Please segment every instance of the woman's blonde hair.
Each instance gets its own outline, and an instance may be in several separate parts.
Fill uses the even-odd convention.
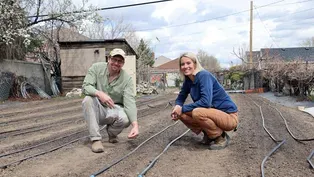
[[[194,76],[199,72],[202,70],[204,70],[204,69],[201,65],[197,57],[194,53],[190,52],[186,52],[186,53],[181,54],[179,58],[179,66],[180,76],[183,81],[185,79],[185,75],[184,74],[181,70],[181,61],[183,57],[186,57],[191,59],[195,65],[195,69],[193,73]]]

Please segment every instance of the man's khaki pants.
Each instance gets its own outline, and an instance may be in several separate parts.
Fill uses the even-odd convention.
[[[122,106],[116,105],[115,106],[115,107],[111,109],[103,106],[101,104],[97,97],[86,96],[83,101],[82,104],[83,109],[84,117],[87,123],[91,141],[99,140],[102,138],[100,133],[100,129],[99,125],[107,125],[107,131],[109,136],[116,136],[122,132],[122,130],[130,125],[128,118]]]
[[[180,120],[189,128],[195,133],[198,134],[202,131],[204,131],[207,133],[208,137],[212,139],[217,137],[221,135],[223,131],[230,131],[236,128],[238,124],[238,113],[229,113],[229,114],[219,110],[212,108],[196,108],[191,112],[184,113],[180,116]]]

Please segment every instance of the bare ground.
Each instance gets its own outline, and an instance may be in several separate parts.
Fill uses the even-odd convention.
[[[88,176],[109,165],[131,151],[144,141],[167,126],[175,123],[170,118],[171,106],[167,105],[177,97],[173,94],[162,95],[139,98],[137,102],[140,128],[140,136],[134,140],[128,140],[126,136],[130,129],[126,129],[119,137],[121,142],[113,145],[107,142],[107,134],[103,131],[104,138],[103,143],[106,149],[104,153],[98,154],[92,153],[90,149],[91,144],[86,137],[87,133],[81,110],[81,99],[65,99],[59,98],[51,100],[37,101],[0,107],[0,166],[49,150],[68,142],[75,141],[75,142],[54,151],[10,165],[0,171],[0,176],[52,177],[63,176]],[[314,148],[314,141],[299,142],[294,140],[288,133],[283,120],[277,111],[268,105],[270,104],[278,109],[286,119],[293,134],[298,138],[314,138],[314,118],[307,114],[292,108],[286,107],[272,103],[256,95],[233,94],[232,97],[238,106],[239,110],[240,125],[237,132],[227,132],[231,137],[231,142],[227,149],[216,151],[211,151],[205,146],[197,143],[202,139],[202,135],[196,135],[190,132],[174,143],[168,150],[146,174],[146,176],[179,176],[188,177],[193,176],[204,177],[211,176],[226,177],[233,176],[246,177],[261,176],[261,163],[266,155],[277,145],[264,130],[259,107],[255,103],[260,104],[265,120],[265,126],[277,141],[285,139],[286,143],[277,150],[265,163],[265,176],[314,176],[314,170],[310,168],[306,159]],[[188,129],[180,122],[144,144],[134,153],[124,160],[98,176],[122,177],[136,176],[163,150],[168,143]],[[29,150],[2,157],[2,155],[45,142],[49,142]],[[63,138],[59,138],[67,135],[72,135]],[[61,139],[53,141],[56,137]],[[78,141],[74,140],[84,137]]]

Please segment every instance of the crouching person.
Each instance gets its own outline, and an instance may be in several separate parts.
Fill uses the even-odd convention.
[[[83,92],[86,96],[82,103],[84,117],[86,121],[92,143],[92,151],[96,153],[103,152],[104,148],[101,142],[102,137],[100,133],[100,126],[107,125],[106,128],[110,143],[118,143],[118,136],[124,128],[128,127],[131,123],[132,128],[127,138],[136,138],[139,133],[139,129],[137,119],[137,111],[134,92],[132,79],[122,68],[125,62],[125,52],[121,49],[113,49],[110,53],[108,63],[104,62],[94,63],[89,69],[83,83]]]
[[[237,107],[223,88],[212,74],[202,68],[195,54],[191,53],[185,53],[180,56],[178,65],[180,70],[180,73],[184,80],[181,90],[176,100],[176,105],[172,111],[171,115],[173,120],[180,120],[197,135],[203,131],[204,135],[202,143],[208,145],[208,148],[212,150],[217,150],[225,148],[229,142],[229,137],[226,131],[234,130],[238,124],[238,111]],[[194,103],[184,104],[189,93]]]

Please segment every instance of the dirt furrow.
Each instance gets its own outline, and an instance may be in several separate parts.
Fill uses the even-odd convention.
[[[66,107],[69,105],[73,105],[75,103],[81,103],[83,99],[79,98],[54,98],[51,100],[44,100],[36,102],[28,103],[30,102],[22,104],[25,106],[17,105],[15,105],[5,109],[4,108],[0,109],[0,117],[4,117],[15,116],[19,114],[24,114],[28,113],[39,112],[43,111],[50,110],[53,108]]]
[[[150,131],[151,127],[150,126],[152,125],[149,125],[153,122],[158,123],[159,121],[159,120],[155,118],[153,119],[152,120],[151,116],[147,116],[145,117],[141,117],[139,120],[142,126],[141,127],[141,131],[144,131],[141,133],[147,132],[145,131]],[[122,134],[124,135],[120,135],[122,136],[126,136],[126,133]],[[146,127],[142,124],[145,124],[149,127]],[[104,139],[106,139],[106,136],[108,135],[104,135]],[[153,115],[154,117],[158,117],[159,116]],[[144,110],[147,111],[153,111],[151,110]],[[154,126],[156,130],[158,128]],[[166,110],[164,109],[162,110],[160,111],[162,111]],[[168,122],[170,120],[169,118]],[[87,150],[90,151],[90,150],[91,149]],[[169,107],[168,110],[169,112]],[[144,122],[146,123],[143,123]]]
[[[207,146],[197,144],[202,139],[202,135],[196,135],[190,132],[175,143],[169,149],[157,162],[147,174],[147,176],[157,177],[162,176],[184,177],[197,176],[202,177],[213,176],[224,177],[235,176],[241,177],[245,176],[256,177],[261,176],[260,167],[262,160],[276,145],[270,138],[263,128],[259,108],[246,96],[242,94],[234,94],[230,97],[238,104],[240,124],[237,132],[228,132],[231,138],[230,145],[226,149],[218,151],[210,151]],[[126,139],[131,127],[124,130],[120,136],[120,144],[109,144],[106,132],[103,132],[104,137],[102,141],[106,152],[99,154],[92,153],[90,149],[91,144],[88,139],[77,142],[53,152],[23,162],[17,165],[11,166],[4,170],[0,170],[0,176],[48,176],[52,177],[69,176],[88,176],[116,160],[131,151],[142,142],[163,128],[173,123],[170,118],[171,106],[166,107],[167,103],[177,96],[173,94],[168,95],[148,96],[137,100],[140,130],[140,136],[134,140]],[[267,101],[253,94],[251,98],[263,106],[266,126],[279,137],[284,137],[288,139],[286,144],[270,157],[265,164],[265,176],[313,176],[314,172],[306,162],[306,158],[314,147],[314,141],[301,143],[290,138],[284,126],[283,121],[278,113],[273,108],[267,107]],[[186,130],[185,126],[180,123],[146,144],[131,156],[99,176],[135,176],[145,168],[152,159],[162,151],[166,144]],[[86,130],[82,115],[79,122],[60,126],[37,133],[32,133],[0,140],[0,153],[11,152],[18,149],[43,142],[81,130]],[[291,129],[298,136],[311,138],[314,133],[313,127],[314,123],[313,117],[290,108],[282,106],[277,107],[287,119]],[[1,164],[38,152],[49,149],[78,137],[75,135],[64,139],[21,154],[0,159]],[[54,122],[52,118],[40,125],[44,126]],[[71,110],[69,114],[73,113],[77,114],[79,112]],[[57,113],[51,113],[55,116],[62,115]],[[20,127],[16,123],[15,128]],[[30,124],[36,126],[40,124]]]
[[[33,119],[37,118],[44,117],[51,115],[65,113],[73,112],[77,112],[82,110],[81,106],[75,104],[68,107],[58,109],[54,109],[42,112],[39,112],[27,114],[21,115],[15,117],[5,118],[0,119],[0,125],[2,126],[13,123],[18,122],[24,121],[26,120]]]
[[[8,150],[12,150],[12,151],[34,145],[34,144],[39,143],[44,141],[48,141],[56,137],[56,136],[60,136],[78,131],[79,130],[85,130],[86,128],[84,122],[83,124],[83,120],[79,120],[79,121],[62,125],[63,124],[61,124],[57,126],[50,127],[46,129],[38,131],[32,132],[26,134],[22,134],[17,136],[13,136],[3,139],[1,139],[0,152],[3,153]]]
[[[31,129],[32,128],[49,126],[51,129],[54,124],[59,126],[63,125],[59,123],[69,120],[68,119],[80,117],[83,120],[82,113],[79,115],[71,116],[71,114],[69,114],[65,117],[66,116],[63,116],[57,120],[56,120],[58,115],[62,115],[59,113],[54,113],[56,114],[52,114],[51,122],[47,121],[39,121],[40,123],[40,125],[33,124],[32,126],[27,125],[26,128],[24,126],[24,129]],[[166,103],[158,101],[153,103],[154,107],[152,108],[149,107],[140,109],[139,112],[139,118],[144,116],[146,115],[152,114],[159,111],[157,110],[160,108],[165,108]],[[45,141],[49,141],[51,140],[50,138],[46,138]],[[31,139],[28,144],[36,144],[36,143],[32,143]],[[17,129],[13,129],[11,125],[11,130],[15,130]],[[25,148],[26,147],[20,146],[18,147],[22,148],[21,147]],[[4,148],[7,149],[7,147]],[[41,119],[44,120],[46,119]],[[21,155],[24,156],[26,155]],[[73,111],[75,111],[74,109]],[[38,143],[40,142],[36,142]],[[46,113],[47,115],[47,112]],[[148,114],[147,113],[148,111]]]

